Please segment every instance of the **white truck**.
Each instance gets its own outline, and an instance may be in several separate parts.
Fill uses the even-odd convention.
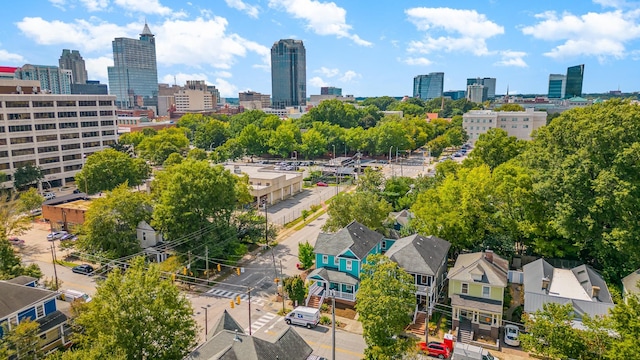
[[[312,307],[299,306],[285,316],[285,322],[290,325],[293,324],[303,326],[305,326],[309,329],[316,327],[319,322],[320,316],[320,310]]]
[[[491,355],[491,353],[482,347],[473,345],[456,342],[454,348],[451,360],[499,360],[499,359]]]

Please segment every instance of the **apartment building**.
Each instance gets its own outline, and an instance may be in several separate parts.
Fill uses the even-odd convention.
[[[41,94],[0,94],[0,170],[8,175],[9,181],[2,183],[3,188],[13,186],[13,174],[16,169],[30,164],[38,167],[43,171],[44,181],[49,187],[62,186],[74,180],[74,176],[82,167],[87,156],[117,142],[117,133],[115,96],[105,95],[63,95]]]
[[[471,110],[463,115],[463,128],[469,136],[469,141],[473,143],[477,140],[480,135],[486,133],[489,129],[496,128],[500,128],[506,131],[509,136],[514,136],[519,139],[526,140],[531,140],[531,132],[546,124],[547,112],[541,111],[536,111],[532,108],[526,108],[525,111],[506,111],[478,110]]]

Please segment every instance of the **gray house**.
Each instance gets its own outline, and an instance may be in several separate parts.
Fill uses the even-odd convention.
[[[592,317],[597,315],[601,316],[607,314],[609,309],[614,306],[608,287],[602,277],[592,268],[587,265],[582,265],[569,269],[555,268],[543,259],[539,259],[523,267],[524,303],[524,311],[530,314],[542,309],[544,304],[553,302],[563,305],[569,303],[573,306],[575,317],[574,327],[582,328],[582,316],[586,314]]]
[[[637,270],[623,278],[622,282],[623,286],[623,295],[625,298],[629,294],[635,293],[636,295],[640,296],[640,269]]]

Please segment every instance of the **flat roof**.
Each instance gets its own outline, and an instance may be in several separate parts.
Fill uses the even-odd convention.
[[[298,177],[302,177],[302,173],[294,172],[281,172],[273,170],[271,166],[261,166],[239,165],[231,164],[229,165],[225,165],[225,169],[226,169],[233,173],[236,166],[244,174],[248,175],[250,179],[257,179],[272,180],[277,178],[284,177],[288,180]]]
[[[58,208],[60,208],[72,210],[79,210],[84,211],[88,210],[91,204],[91,200],[78,200],[70,202],[61,204],[53,205],[49,205]]]
[[[593,301],[593,299],[586,292],[571,269],[564,269],[554,268],[552,279],[549,290],[549,295],[578,300]]]

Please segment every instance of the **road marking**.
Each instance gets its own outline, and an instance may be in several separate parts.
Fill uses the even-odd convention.
[[[264,326],[270,321],[278,315],[268,312],[252,324],[251,325],[252,334],[255,334],[258,330]],[[245,328],[245,333],[249,333],[249,328]]]
[[[280,318],[273,323],[267,330],[264,331],[267,333],[269,333],[269,329],[270,330],[275,326],[276,326],[278,322],[283,321],[284,318],[282,317]]]
[[[242,294],[224,290],[220,289],[212,288],[206,292],[207,295],[222,298],[237,299],[235,298],[240,295],[241,301],[248,301],[250,297],[246,294]],[[260,306],[266,305],[266,300],[260,297],[252,296],[251,299],[251,303]]]
[[[360,353],[345,349],[339,348],[336,347],[336,351],[339,352],[356,356],[360,358],[361,358],[365,355],[362,353]],[[322,344],[307,340],[305,341],[310,345],[317,345],[322,348],[327,349],[332,349],[331,345]]]

